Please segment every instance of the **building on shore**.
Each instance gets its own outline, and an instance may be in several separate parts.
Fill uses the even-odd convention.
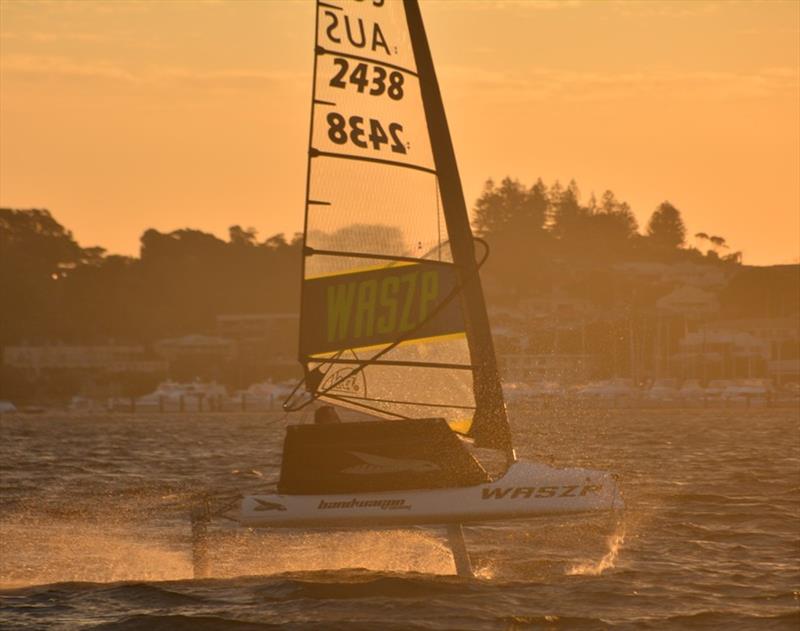
[[[519,382],[526,383],[540,381],[553,381],[563,384],[581,383],[591,380],[597,371],[597,357],[589,354],[540,354],[518,353],[504,353],[499,355],[499,368],[504,382]]]
[[[682,285],[657,300],[656,305],[658,314],[681,316],[690,320],[706,319],[718,316],[720,307],[717,297],[711,292],[689,285]]]
[[[26,345],[8,346],[3,349],[3,366],[19,370],[32,377],[37,378],[48,371],[59,370],[116,373],[163,373],[168,365],[164,359],[149,357],[142,345],[74,345],[52,344],[50,345]]]
[[[0,384],[4,396],[18,400],[34,400],[38,401],[59,400],[78,394],[97,398],[144,393],[167,376],[168,362],[151,354],[142,345],[72,345],[60,344],[32,345],[22,344],[3,348],[2,377]]]
[[[690,262],[666,263],[646,261],[616,263],[612,267],[615,271],[625,276],[650,284],[660,284],[666,286],[689,286],[711,290],[718,290],[726,285],[733,273],[730,266],[722,264],[694,263]]]
[[[168,373],[170,378],[177,381],[212,380],[222,380],[228,365],[234,362],[238,354],[238,349],[236,341],[231,339],[213,336],[192,334],[179,337],[159,340],[154,345],[154,352],[168,363]]]
[[[701,324],[695,331],[687,333],[679,342],[680,350],[671,357],[672,372],[703,380],[718,378],[769,378],[778,386],[791,382],[800,382],[800,323],[797,318],[788,317],[784,318],[756,318],[714,321]]]
[[[201,335],[187,335],[177,338],[163,339],[156,342],[154,349],[157,354],[172,364],[179,361],[194,361],[199,362],[210,361],[217,362],[230,360],[237,355],[236,341],[225,338]]]
[[[296,343],[299,318],[299,313],[256,313],[252,314],[224,314],[216,316],[216,331],[218,336],[239,340],[256,340],[271,339],[276,342],[288,335],[290,340]]]
[[[225,314],[216,316],[216,331],[218,335],[235,341],[237,346],[236,362],[239,387],[268,378],[279,380],[299,377],[298,349],[299,313],[284,313]]]

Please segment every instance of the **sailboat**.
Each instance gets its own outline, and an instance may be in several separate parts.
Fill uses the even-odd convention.
[[[217,511],[195,510],[193,520],[195,571],[199,577],[207,572],[206,527],[211,511],[251,528],[386,528],[437,524],[446,527],[458,574],[469,576],[472,571],[460,524],[565,514],[613,511],[623,506],[617,479],[612,473],[579,468],[559,469],[518,458],[515,454],[479,274],[489,246],[472,234],[444,109],[417,0],[317,0],[313,88],[307,171],[299,355],[305,377],[283,405],[288,412],[323,404],[318,420],[339,420],[328,406],[367,414],[370,420],[288,425],[285,439],[280,479],[276,492],[242,497]],[[499,475],[490,474],[475,453],[498,454],[503,462]]]

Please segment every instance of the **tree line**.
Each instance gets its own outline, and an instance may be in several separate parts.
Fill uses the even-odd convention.
[[[149,343],[162,338],[214,330],[216,314],[295,312],[299,309],[299,278],[302,253],[302,235],[276,235],[260,240],[255,230],[231,225],[227,240],[199,230],[183,229],[164,233],[150,228],[141,235],[139,257],[113,255],[98,247],[80,247],[72,234],[47,211],[1,208],[0,213],[0,346],[24,342],[104,343],[108,341]],[[609,283],[613,272],[609,264],[618,261],[692,261],[737,266],[741,262],[740,252],[728,252],[724,238],[701,232],[695,237],[707,245],[706,253],[686,245],[687,234],[679,209],[667,201],[657,206],[642,233],[628,204],[609,191],[584,201],[574,180],[564,187],[557,182],[548,187],[539,179],[529,187],[507,177],[497,184],[489,180],[473,209],[473,230],[490,244],[491,253],[482,275],[488,286],[503,287],[492,295],[501,304],[508,298],[540,295],[558,284],[598,304],[615,299]],[[363,241],[365,229],[381,229],[381,243],[393,236],[385,226],[358,226],[315,239],[315,245],[344,250]],[[637,288],[639,299],[651,302],[657,296],[647,288]]]
[[[0,312],[0,345],[57,341],[68,343],[149,342],[166,337],[213,330],[216,315],[223,313],[296,312],[299,302],[300,234],[288,239],[281,233],[260,241],[255,231],[232,225],[227,241],[202,231],[185,229],[164,233],[150,228],[141,235],[140,257],[109,255],[100,247],[81,248],[70,233],[46,209],[20,210],[0,208],[0,292],[3,308]]]
[[[741,252],[731,252],[720,256],[720,250],[728,248],[725,238],[701,232],[694,237],[709,244],[706,253],[686,245],[687,234],[681,213],[670,201],[663,201],[653,212],[642,235],[639,231],[638,223],[628,203],[618,199],[611,190],[606,190],[598,200],[593,193],[584,204],[577,184],[573,179],[565,188],[557,181],[548,188],[540,178],[528,188],[518,180],[506,177],[498,185],[489,178],[474,208],[473,228],[478,235],[506,249],[529,253],[536,250],[550,257],[568,256],[599,261],[618,260],[707,260],[741,263]]]
[[[499,290],[494,292],[494,299],[500,301],[549,292],[555,286],[565,287],[572,293],[593,302],[616,301],[615,295],[631,289],[619,287],[619,277],[610,269],[615,262],[686,262],[720,264],[738,266],[741,262],[741,252],[720,253],[722,246],[727,246],[723,237],[704,235],[709,246],[705,252],[687,245],[687,231],[680,211],[668,200],[656,207],[642,232],[628,202],[621,200],[609,189],[598,198],[593,194],[584,202],[574,179],[565,188],[557,181],[549,187],[539,178],[529,187],[507,176],[498,184],[488,179],[473,209],[473,231],[490,245],[491,252],[484,273],[490,284],[494,281]],[[642,301],[653,302],[655,287],[639,287],[637,293]]]

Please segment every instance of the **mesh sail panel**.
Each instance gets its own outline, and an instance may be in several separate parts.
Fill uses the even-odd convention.
[[[419,83],[403,3],[393,0],[318,1],[314,92],[310,144],[301,320],[300,356],[306,370],[306,387],[313,395],[329,402],[390,418],[444,417],[455,431],[468,432],[474,415],[473,373],[467,339],[459,277],[452,258]]]

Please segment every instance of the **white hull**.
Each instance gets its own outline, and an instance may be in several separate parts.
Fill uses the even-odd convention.
[[[330,528],[360,526],[383,527],[416,524],[469,523],[473,522],[528,518],[556,514],[620,510],[623,504],[615,475],[606,472],[584,469],[557,469],[520,459],[512,465],[502,477],[492,482],[475,486],[445,489],[358,493],[335,495],[256,495],[243,498],[239,511],[228,515],[247,527],[273,527]]]

